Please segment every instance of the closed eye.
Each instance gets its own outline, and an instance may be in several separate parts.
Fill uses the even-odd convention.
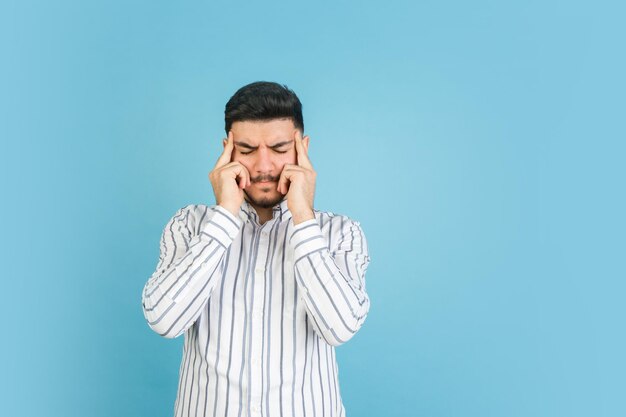
[[[287,150],[283,151],[278,150],[274,149],[273,150],[278,153],[283,154],[287,152]],[[246,155],[252,153],[252,151],[244,152],[240,151],[241,156],[242,155]]]

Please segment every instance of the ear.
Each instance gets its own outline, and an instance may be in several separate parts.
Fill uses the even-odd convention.
[[[223,138],[223,147],[225,148],[227,144],[228,140],[226,137],[224,140]]]
[[[308,135],[305,135],[302,139],[303,142],[302,142],[308,154],[309,140],[310,139]]]

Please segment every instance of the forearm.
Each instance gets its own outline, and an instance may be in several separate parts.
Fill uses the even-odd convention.
[[[364,283],[364,275],[369,259],[366,246],[361,246],[360,242],[364,242],[360,229],[356,223],[349,229],[351,234],[345,237],[344,247],[340,247],[335,253],[331,252],[316,220],[310,220],[296,226],[290,241],[294,248],[295,277],[313,325],[318,333],[329,344],[336,346],[346,342],[360,329],[368,313],[370,302]]]
[[[209,221],[202,226],[200,233],[187,239],[183,234],[176,234],[169,246],[162,249],[165,253],[161,258],[161,262],[144,287],[142,297],[144,315],[150,327],[161,336],[172,338],[180,335],[195,322],[217,282],[221,279],[222,263],[226,252],[239,230],[238,225],[234,218],[218,208]],[[170,225],[170,229],[177,227]]]

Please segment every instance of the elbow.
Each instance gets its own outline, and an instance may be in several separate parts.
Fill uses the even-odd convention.
[[[351,337],[352,336],[346,337],[343,335],[339,338],[335,333],[334,335],[331,328],[331,332],[325,332],[325,333],[322,337],[325,343],[331,346],[335,347],[343,345],[346,341],[347,342]]]
[[[324,322],[325,326],[318,326],[318,331],[319,335],[324,342],[334,347],[342,345],[354,337],[363,325],[368,314],[370,305],[368,296],[366,297],[360,308],[355,311],[351,310],[342,316],[335,316],[334,320]]]
[[[347,342],[353,337],[356,332],[343,332],[339,334],[332,329],[327,330],[329,331],[325,331],[321,338],[327,344],[334,347],[341,346]]]
[[[151,330],[152,330],[160,336],[169,339],[173,339],[179,337],[183,332],[176,328],[161,314],[154,310],[150,306],[146,306],[145,302],[146,301],[142,302],[143,310],[144,317],[147,323]]]
[[[183,332],[163,331],[159,331],[155,330],[155,332],[156,332],[161,336],[168,339],[173,339],[178,338],[181,334],[185,333]]]
[[[351,340],[361,327],[364,321],[365,317],[364,315],[361,319],[355,319],[350,328],[346,328],[345,326],[339,326],[335,328],[329,328],[322,332],[322,339],[328,344],[334,347],[340,346]],[[339,329],[343,329],[340,331],[334,329]]]
[[[151,329],[160,336],[167,339],[173,339],[179,337],[184,332],[161,323],[152,323],[148,320],[148,324]]]
[[[336,331],[332,329],[326,332],[324,339],[325,339],[327,343],[333,346],[339,346],[347,342],[354,337],[355,334],[360,330],[364,323],[368,313],[369,307],[369,300],[367,300],[358,316],[351,316],[350,319],[346,318],[335,326],[335,329],[341,329],[341,331]]]

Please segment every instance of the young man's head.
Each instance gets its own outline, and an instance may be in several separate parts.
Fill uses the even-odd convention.
[[[276,189],[284,164],[296,164],[297,160],[294,140],[297,134],[302,135],[304,129],[301,103],[295,93],[285,86],[271,82],[255,82],[241,88],[230,98],[225,108],[225,128],[227,135],[229,131],[233,131],[234,148],[231,160],[243,164],[250,173],[251,185],[244,190],[247,199],[254,207],[269,208],[281,201],[284,196]],[[303,136],[303,143],[308,150],[309,141],[308,136]]]

